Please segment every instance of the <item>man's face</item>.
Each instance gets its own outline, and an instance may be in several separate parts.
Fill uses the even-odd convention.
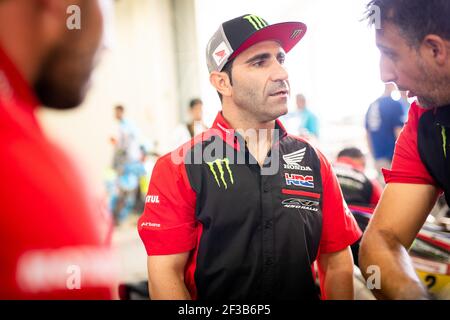
[[[118,108],[117,107],[114,111],[114,113],[115,119],[119,121],[123,119],[123,110]]]
[[[399,29],[394,25],[390,23],[385,23],[382,29],[376,31],[376,41],[381,53],[381,59],[380,64],[382,81],[386,82],[394,82],[400,91],[409,91],[408,97],[412,97],[416,96],[421,106],[428,108],[441,106],[449,103],[448,98],[450,93],[449,87],[450,83],[448,77],[446,80],[442,70],[437,70],[435,64],[421,54],[421,48],[412,47],[402,36]]]
[[[287,113],[288,108],[287,106],[290,90],[288,79],[288,74],[284,66],[285,57],[285,53],[277,41],[264,41],[254,45],[236,57],[233,64],[232,75],[233,84],[232,89],[232,98],[235,104],[246,111],[258,122],[269,122]]]
[[[81,8],[81,29],[69,30],[66,26],[66,21],[61,21],[61,28],[65,29],[61,41],[55,45],[47,56],[42,66],[35,83],[35,89],[39,99],[45,105],[50,107],[63,109],[76,107],[82,102],[89,86],[90,77],[96,63],[103,30],[103,18],[98,0],[80,0],[76,3]]]
[[[192,107],[191,112],[192,121],[202,121],[202,117],[203,115],[202,110],[203,106],[201,103],[197,103]]]
[[[306,101],[304,96],[303,95],[299,95],[296,97],[297,103],[297,108],[300,110],[304,110],[306,106]]]

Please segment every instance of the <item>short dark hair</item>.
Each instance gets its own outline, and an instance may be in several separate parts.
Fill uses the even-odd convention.
[[[232,77],[232,72],[234,59],[232,60],[227,62],[223,68],[221,72],[225,72],[228,76],[230,80],[230,84],[232,85],[233,84]],[[221,102],[223,101],[223,97],[221,93],[219,91],[218,94]]]
[[[189,108],[192,109],[198,104],[203,104],[202,100],[199,98],[194,98],[190,100],[189,104]]]
[[[450,40],[450,0],[371,0],[367,5],[367,17],[371,23],[376,23],[372,16],[378,11],[373,8],[378,6],[381,22],[381,28],[385,21],[394,24],[401,32],[405,36],[405,40],[412,46],[418,46],[428,34],[435,34],[447,40]]]
[[[346,148],[342,150],[338,153],[338,158],[343,157],[347,157],[355,159],[364,158],[366,158],[365,157],[361,150],[355,147],[349,147],[351,148]]]
[[[117,105],[115,108],[115,110],[120,110],[118,111],[124,112],[124,108],[125,109],[122,105]]]

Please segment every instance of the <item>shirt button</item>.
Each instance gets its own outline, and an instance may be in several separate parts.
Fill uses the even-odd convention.
[[[267,258],[266,261],[266,265],[268,265],[268,266],[273,264],[273,262],[272,258]]]
[[[272,228],[272,221],[270,220],[268,221],[266,221],[265,226],[266,229],[268,229]]]
[[[263,186],[263,191],[266,193],[270,191],[270,185],[267,183],[266,182]]]

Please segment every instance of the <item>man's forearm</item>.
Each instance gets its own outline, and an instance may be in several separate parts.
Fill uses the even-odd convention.
[[[327,300],[350,300],[354,299],[353,278],[353,259],[349,246],[341,251],[327,254],[321,254],[318,260],[319,274],[321,281],[321,287]]]
[[[343,270],[341,271],[337,270],[327,272],[324,285],[325,285],[325,289],[326,295],[327,300],[353,300],[354,298],[353,277],[353,273],[348,270]]]
[[[191,297],[182,277],[180,277],[174,274],[168,274],[163,277],[159,277],[156,281],[149,280],[149,286],[150,298],[153,300],[191,300]]]
[[[380,283],[381,287],[372,289],[374,294],[378,299],[406,299],[410,300],[429,299],[430,297],[427,291],[416,274],[412,262],[406,249],[395,237],[386,232],[380,231],[374,231],[366,234],[361,244],[360,255],[360,267],[362,272],[366,279],[374,275],[370,270],[377,270],[368,267],[374,266],[380,269]]]

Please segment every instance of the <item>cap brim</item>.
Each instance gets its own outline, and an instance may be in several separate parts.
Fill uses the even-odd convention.
[[[268,26],[254,33],[236,50],[233,53],[228,60],[232,60],[241,53],[255,44],[263,41],[267,41],[271,40],[279,42],[281,46],[287,54],[303,37],[307,31],[307,27],[304,23],[298,22],[285,22]]]

